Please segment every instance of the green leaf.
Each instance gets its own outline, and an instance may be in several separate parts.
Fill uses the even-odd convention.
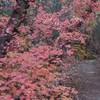
[[[52,38],[55,39],[59,36],[59,31],[57,30],[53,30],[52,34]]]
[[[1,10],[0,13],[1,15],[5,15],[9,16],[13,13],[12,12],[11,10]]]

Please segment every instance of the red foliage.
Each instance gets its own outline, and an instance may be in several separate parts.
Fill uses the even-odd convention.
[[[20,98],[20,100],[24,100],[24,99],[28,100],[32,99],[33,100],[66,100],[72,100],[73,98],[73,94],[74,96],[78,93],[77,92],[74,88],[68,87],[64,85],[64,80],[69,82],[69,78],[63,75],[65,75],[63,71],[68,67],[70,62],[68,62],[69,58],[73,56],[74,54],[74,50],[72,46],[73,41],[75,43],[77,42],[81,44],[85,45],[85,42],[88,37],[84,32],[88,32],[91,31],[90,21],[95,19],[95,12],[100,10],[100,6],[99,8],[100,3],[99,1],[95,2],[93,1],[95,0],[73,0],[73,2],[71,2],[69,6],[65,3],[65,0],[60,0],[60,3],[62,3],[62,9],[59,11],[51,13],[47,13],[44,9],[44,2],[38,3],[33,0],[29,0],[26,2],[28,2],[30,6],[28,9],[32,8],[36,9],[37,13],[36,16],[32,15],[28,22],[28,20],[27,16],[29,15],[23,16],[27,19],[25,20],[20,22],[19,16],[15,16],[19,18],[14,20],[20,24],[16,25],[13,21],[5,31],[10,34],[16,34],[12,37],[13,39],[8,43],[7,44],[7,53],[4,58],[0,58],[0,100],[14,100]],[[0,37],[2,32],[3,34],[5,29],[9,18],[1,15],[0,20]],[[86,30],[82,33],[79,29],[81,28],[81,24],[85,26]],[[51,38],[55,36],[57,38]],[[56,30],[55,34],[53,31]],[[14,27],[16,31],[13,30]],[[2,46],[1,42],[0,46]],[[6,47],[5,45],[4,43],[4,47]],[[68,13],[67,15],[65,14]],[[60,80],[61,82],[58,81]]]

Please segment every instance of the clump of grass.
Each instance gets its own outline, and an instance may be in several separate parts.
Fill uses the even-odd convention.
[[[92,52],[88,49],[87,48],[85,45],[78,43],[77,44],[73,44],[73,47],[75,51],[75,57],[79,59],[81,59],[88,60],[86,59],[90,60],[88,59],[94,59],[95,57]]]

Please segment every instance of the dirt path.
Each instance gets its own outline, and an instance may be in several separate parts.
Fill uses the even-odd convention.
[[[79,99],[77,100],[100,100],[100,62],[99,64],[100,60],[90,60],[88,61],[83,61],[79,64],[74,66],[77,68],[76,72],[73,72],[73,81],[74,81],[76,85],[79,90]]]

